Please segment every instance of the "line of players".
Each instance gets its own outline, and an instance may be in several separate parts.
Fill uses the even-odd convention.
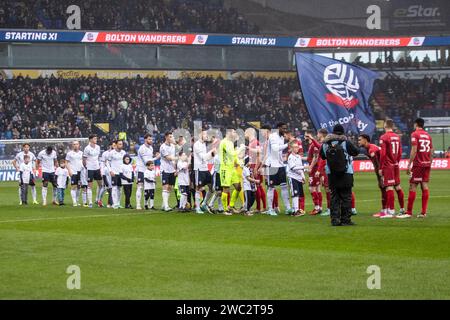
[[[240,211],[234,208],[239,196],[244,204],[243,212],[251,216],[253,203],[257,202],[257,211],[261,211],[260,201],[266,207],[266,193],[263,187],[264,176],[267,183],[269,203],[267,214],[275,215],[279,214],[278,201],[278,193],[274,187],[280,186],[287,214],[304,215],[304,202],[303,185],[305,181],[301,142],[292,137],[285,124],[278,124],[278,131],[271,134],[268,126],[261,129],[266,140],[264,145],[260,146],[254,129],[246,129],[245,136],[249,142],[249,147],[242,146],[235,148],[237,137],[235,129],[228,129],[226,136],[222,141],[214,140],[208,152],[206,144],[208,137],[207,132],[203,130],[192,148],[192,157],[188,157],[184,150],[178,150],[171,133],[167,133],[158,153],[154,157],[152,136],[148,134],[144,136],[144,143],[139,149],[136,160],[137,184],[136,197],[137,209],[141,209],[142,197],[144,192],[145,209],[154,209],[155,181],[154,161],[161,158],[161,177],[163,188],[162,194],[163,210],[170,211],[169,202],[170,195],[175,186],[179,195],[178,208],[187,211],[190,194],[195,194],[195,207],[197,213],[212,212],[216,201],[218,202],[218,211],[228,215]],[[102,199],[106,189],[109,193],[107,207],[120,208],[121,188],[125,189],[125,208],[131,208],[130,200],[132,184],[135,178],[131,163],[131,158],[123,151],[123,141],[114,141],[101,156],[96,136],[92,134],[89,138],[89,145],[81,152],[79,142],[75,141],[64,159],[57,161],[56,151],[50,146],[39,153],[36,158],[29,150],[29,144],[23,144],[23,151],[18,154],[12,163],[20,173],[20,184],[19,193],[21,204],[27,204],[27,189],[31,185],[33,202],[37,205],[36,192],[33,173],[37,168],[42,167],[42,199],[45,206],[49,182],[53,187],[53,204],[63,204],[67,179],[70,177],[72,203],[76,207],[81,194],[84,207],[93,207],[93,184],[95,180],[98,184],[95,202],[99,208],[103,206]],[[320,201],[310,213],[314,215],[320,213]],[[214,161],[214,171],[212,175],[207,168],[210,161]],[[293,204],[291,209],[289,198],[288,180]],[[314,159],[318,159],[318,150],[314,149]],[[317,142],[310,136],[311,143],[317,146]],[[191,180],[195,187],[192,193]],[[283,154],[287,149],[289,154]]]
[[[427,211],[429,196],[429,182],[434,149],[433,151],[432,137],[424,130],[425,121],[421,118],[417,118],[414,122],[415,131],[411,134],[411,149],[408,167],[406,172],[410,179],[408,200],[406,211],[404,208],[404,193],[400,184],[400,174],[399,163],[401,159],[402,151],[402,146],[400,138],[394,131],[394,122],[389,119],[385,121],[384,126],[385,132],[380,138],[380,147],[370,143],[370,137],[364,134],[359,136],[359,146],[365,148],[370,159],[374,166],[374,171],[377,177],[379,187],[381,194],[382,210],[372,216],[383,218],[411,218],[413,213],[413,207],[416,196],[416,190],[419,184],[422,190],[422,208],[418,218],[423,218],[427,216]],[[394,191],[396,192],[400,208],[400,212],[396,216],[395,209],[395,195]]]
[[[175,144],[172,133],[167,132],[159,153],[154,154],[152,136],[148,134],[144,136],[144,144],[139,148],[136,160],[137,189],[136,194],[136,209],[142,210],[142,195],[144,195],[144,209],[154,209],[156,178],[154,162],[161,158],[162,204],[163,211],[171,211],[169,200],[172,190],[176,190],[179,209],[185,211],[190,208],[191,196],[193,194],[196,213],[212,212],[217,201],[218,211],[227,215],[242,211],[249,215],[253,215],[252,206],[256,200],[259,213],[263,206],[266,214],[275,215],[279,214],[277,186],[281,191],[281,197],[286,209],[285,213],[300,216],[305,214],[303,186],[305,182],[305,171],[309,173],[309,186],[314,206],[310,214],[329,215],[330,192],[324,170],[326,162],[318,156],[322,141],[328,133],[325,129],[318,130],[317,141],[311,133],[305,134],[309,144],[307,160],[309,167],[303,167],[302,143],[292,136],[285,123],[279,123],[275,132],[269,127],[263,127],[261,131],[265,141],[261,146],[256,137],[256,131],[251,128],[244,132],[249,145],[234,146],[238,137],[234,128],[227,129],[225,138],[220,141],[216,139],[212,140],[208,151],[206,143],[208,139],[207,131],[202,131],[192,148],[187,151]],[[74,142],[65,159],[57,161],[56,153],[51,146],[40,152],[37,158],[29,150],[29,144],[23,144],[23,151],[18,154],[12,163],[20,173],[19,195],[22,204],[27,204],[27,189],[31,186],[33,203],[37,204],[36,191],[33,175],[33,170],[41,165],[43,182],[42,193],[43,205],[46,205],[48,183],[53,184],[53,204],[63,204],[66,181],[70,177],[72,204],[77,207],[81,193],[84,206],[93,207],[93,182],[97,182],[96,205],[102,208],[104,192],[108,191],[107,207],[121,208],[121,188],[125,195],[125,208],[131,208],[132,185],[135,178],[130,156],[123,151],[123,141],[115,141],[110,144],[110,148],[101,155],[96,136],[92,134],[89,138],[89,145],[81,152],[79,142]],[[429,195],[428,184],[432,153],[431,137],[423,129],[423,119],[416,119],[416,130],[412,136],[412,150],[408,175],[412,173],[408,203],[408,210],[404,211],[404,196],[401,188],[398,164],[401,157],[401,140],[393,131],[394,124],[391,119],[385,122],[386,133],[380,139],[381,148],[370,143],[370,137],[361,134],[358,145],[365,148],[374,166],[382,196],[382,210],[373,216],[384,218],[394,217],[394,189],[397,193],[400,206],[400,218],[411,217],[417,184],[422,184],[422,216],[426,216],[426,209]],[[326,189],[328,211],[322,212],[322,198],[321,185]],[[234,207],[239,197],[244,205],[240,211]],[[213,174],[208,169],[208,164],[212,160],[214,164]],[[352,195],[352,212],[356,214]],[[263,187],[265,181],[267,193]]]

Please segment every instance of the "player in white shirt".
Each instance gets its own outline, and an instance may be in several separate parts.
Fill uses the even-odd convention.
[[[305,180],[304,168],[303,163],[302,156],[303,155],[299,154],[300,147],[297,141],[292,141],[290,144],[291,153],[288,158],[288,171],[287,175],[289,179],[290,188],[292,200],[294,211],[293,216],[301,216],[305,215],[305,212],[299,208],[299,198],[304,197],[303,188],[303,184]]]
[[[78,200],[80,196],[81,190],[81,172],[83,165],[83,153],[80,149],[80,145],[79,141],[72,141],[72,150],[67,153],[65,158],[66,162],[66,167],[71,173],[71,195],[73,206],[79,206]]]
[[[156,210],[154,207],[154,199],[156,183],[155,172],[154,167],[154,163],[152,160],[148,160],[146,164],[146,169],[144,172],[144,191],[145,201],[144,199],[145,209],[147,210],[151,209],[152,210]]]
[[[126,153],[123,149],[123,140],[119,140],[115,142],[115,149],[111,150],[104,166],[109,170],[112,180],[112,190],[113,208],[116,209],[122,208],[120,204],[121,196],[121,185],[120,172],[124,157]]]
[[[131,157],[127,154],[125,154],[123,158],[123,162],[120,169],[120,174],[121,184],[124,190],[125,200],[125,208],[128,209],[133,209],[133,208],[130,201],[132,192],[132,188],[134,180],[134,174]]]
[[[256,183],[260,182],[258,179],[254,179],[252,170],[251,169],[250,159],[247,155],[244,160],[244,165],[242,173],[243,179],[243,188],[245,195],[245,206],[244,204],[245,215],[252,216],[253,214],[251,209],[255,201],[256,193]]]
[[[178,181],[179,191],[181,195],[179,209],[183,211],[187,211],[186,205],[188,200],[189,189],[190,183],[190,178],[189,167],[190,165],[188,156],[181,150],[179,154],[179,159],[177,163]]]
[[[57,186],[58,204],[61,206],[65,205],[64,204],[64,200],[65,190],[67,186],[68,179],[71,175],[70,171],[66,168],[65,164],[66,164],[65,160],[61,159],[59,163],[59,167],[56,169],[55,173]]]
[[[43,180],[42,195],[43,205],[46,206],[47,204],[47,199],[48,183],[50,182],[53,187],[53,204],[57,206],[57,188],[55,176],[55,169],[58,165],[57,158],[57,154],[55,150],[54,151],[52,146],[48,146],[45,150],[43,150],[39,153],[37,157],[36,168],[42,167],[42,182]]]
[[[144,173],[146,170],[146,163],[149,161],[154,161],[159,158],[159,153],[153,154],[153,139],[152,135],[147,133],[144,137],[144,144],[140,146],[137,152],[136,162],[137,176],[136,204],[136,209],[141,211],[142,207],[141,206],[142,192],[144,189]]]
[[[213,193],[212,184],[212,177],[210,172],[208,169],[208,163],[214,156],[216,149],[214,148],[208,151],[207,150],[206,141],[208,138],[206,130],[201,130],[198,139],[193,146],[193,153],[194,163],[193,163],[195,175],[195,186],[196,190],[195,195],[195,200],[196,212],[200,214],[204,213],[206,211],[211,213],[211,211],[207,205],[211,195]],[[203,191],[207,185],[208,186],[208,190],[202,202],[201,198]]]
[[[16,171],[20,171],[20,166],[24,161],[24,156],[27,155],[30,157],[30,162],[33,169],[34,171],[36,168],[35,166],[36,162],[36,157],[33,152],[30,151],[30,146],[27,142],[22,145],[22,151],[18,153],[12,162],[13,166],[16,168]],[[37,201],[37,194],[36,190],[35,181],[33,180],[29,185],[31,186],[31,190],[33,202],[33,204],[39,204]],[[19,185],[19,200],[20,202],[22,198],[21,195],[21,191],[22,189],[20,183]]]
[[[163,204],[162,209],[167,212],[173,210],[169,206],[169,200],[170,194],[175,184],[176,164],[177,158],[175,149],[174,138],[172,132],[165,132],[165,141],[160,147],[161,163],[160,167],[162,180],[162,200]]]
[[[101,195],[99,196],[100,200],[102,199],[104,194],[107,189],[108,193],[107,207],[110,208],[113,206],[112,193],[112,178],[109,169],[106,165],[106,163],[110,156],[110,152],[116,148],[116,141],[111,141],[113,142],[110,142],[108,150],[105,150],[102,154],[101,158],[100,159],[100,169],[102,174],[103,182],[103,186]]]
[[[31,158],[29,154],[27,154],[22,157],[23,161],[20,165],[19,169],[20,173],[21,199],[21,205],[27,205],[28,203],[27,198],[28,200],[28,186],[32,184],[34,185],[33,166],[31,160]]]
[[[287,125],[281,122],[277,126],[278,131],[270,133],[267,148],[267,157],[266,164],[268,167],[268,172],[269,178],[267,196],[268,209],[267,214],[272,215],[278,215],[273,209],[273,203],[274,193],[276,186],[281,186],[281,193],[284,205],[286,210],[286,214],[290,214],[293,212],[289,201],[289,193],[287,184],[286,167],[283,157],[283,150],[287,149],[288,143],[284,140],[287,133]]]
[[[97,143],[97,135],[89,135],[89,144],[85,148],[83,154],[83,166],[87,169],[88,175],[88,180],[87,195],[90,209],[93,205],[92,197],[93,199],[92,189],[93,181],[96,180],[98,188],[97,187],[96,202],[99,207],[103,207],[100,197],[103,193],[103,186],[99,160],[101,150]]]

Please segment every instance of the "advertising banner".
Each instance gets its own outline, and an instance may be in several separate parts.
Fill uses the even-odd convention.
[[[369,160],[355,160],[353,163],[353,167],[355,172],[373,172],[374,168],[372,162]],[[437,159],[433,159],[432,166],[432,170],[450,170],[450,159],[444,158],[435,158]],[[402,159],[399,164],[400,171],[401,170],[406,170],[408,165],[409,161],[408,159]]]
[[[400,47],[439,46],[450,45],[450,37],[438,36],[382,37],[310,37],[275,37],[243,35],[194,34],[188,33],[130,32],[106,31],[97,32],[89,31],[66,31],[16,30],[0,30],[0,42],[41,42],[46,43],[50,42],[57,43],[98,43],[121,44],[174,45],[225,46],[242,46],[292,48],[342,48]],[[436,18],[442,20],[442,16]]]

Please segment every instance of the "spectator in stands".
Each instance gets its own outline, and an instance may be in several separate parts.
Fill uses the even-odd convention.
[[[97,130],[93,123],[109,122],[116,132],[126,131],[130,141],[138,141],[140,135],[150,131],[155,137],[155,143],[159,141],[160,132],[182,127],[192,129],[193,120],[198,119],[215,126],[222,126],[232,123],[240,127],[246,127],[248,121],[259,121],[274,124],[278,121],[288,121],[292,127],[310,127],[309,118],[303,103],[294,92],[299,90],[297,80],[293,78],[266,79],[260,78],[229,80],[206,78],[170,80],[164,78],[143,78],[114,80],[101,79],[94,77],[69,79],[45,78],[31,79],[20,76],[14,79],[4,80],[0,90],[0,132],[4,132],[5,138],[49,138],[80,137]],[[85,92],[89,99],[82,99],[80,88]]]
[[[0,5],[0,28],[28,28],[65,29],[68,16],[66,12],[68,6],[75,4],[79,6],[81,11],[81,28],[87,30],[120,30],[153,31],[192,32],[230,33],[257,33],[258,29],[242,17],[235,8],[226,8],[222,0],[203,1],[197,0],[182,1],[178,0],[136,0],[84,1],[74,2],[70,0],[42,0],[38,1],[24,0],[4,0]]]

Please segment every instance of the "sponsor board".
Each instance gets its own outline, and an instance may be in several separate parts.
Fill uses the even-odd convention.
[[[374,171],[374,167],[371,161],[369,160],[354,160],[353,163],[353,167],[355,172],[369,172]],[[432,162],[432,167],[431,165],[432,170],[450,170],[450,159],[444,158],[435,158]],[[407,159],[402,159],[399,163],[399,169],[402,170],[406,170],[410,161]]]
[[[338,37],[334,38],[298,38],[294,47],[305,48],[319,48],[356,47],[399,47],[422,46],[426,37],[382,37],[372,38],[364,37],[360,38],[350,37]]]
[[[209,71],[201,70],[197,71],[161,70],[71,70],[53,69],[49,70],[29,69],[0,69],[0,73],[4,78],[11,79],[15,78],[19,76],[35,79],[41,77],[49,77],[53,75],[58,78],[70,79],[84,77],[97,77],[102,79],[135,78],[139,75],[141,78],[162,77],[166,77],[173,80],[178,79],[204,77],[222,78],[228,80],[240,78],[260,77],[263,78],[292,78],[296,76],[296,72],[251,72]]]
[[[450,127],[450,117],[426,117],[422,118],[425,120],[425,126],[428,127]]]
[[[122,44],[176,45],[243,46],[269,47],[308,48],[355,47],[407,47],[430,46],[441,46],[450,45],[450,37],[439,36],[385,37],[346,37],[326,38],[274,37],[238,35],[197,34],[183,33],[128,32],[118,32],[114,31],[98,32],[88,31],[84,32],[76,31],[56,31],[52,32],[36,30],[0,30],[0,42],[49,42],[72,43],[99,43]]]
[[[0,181],[18,181],[19,179],[19,172],[17,172],[12,164],[13,159],[7,159],[5,160],[0,160]]]
[[[449,25],[450,19],[450,10],[448,4],[448,0],[439,0],[417,1],[415,3],[409,0],[397,0],[392,2],[389,23],[390,30],[403,30],[407,32],[415,32],[417,31],[422,32],[425,30],[431,31],[432,30],[446,30]]]

